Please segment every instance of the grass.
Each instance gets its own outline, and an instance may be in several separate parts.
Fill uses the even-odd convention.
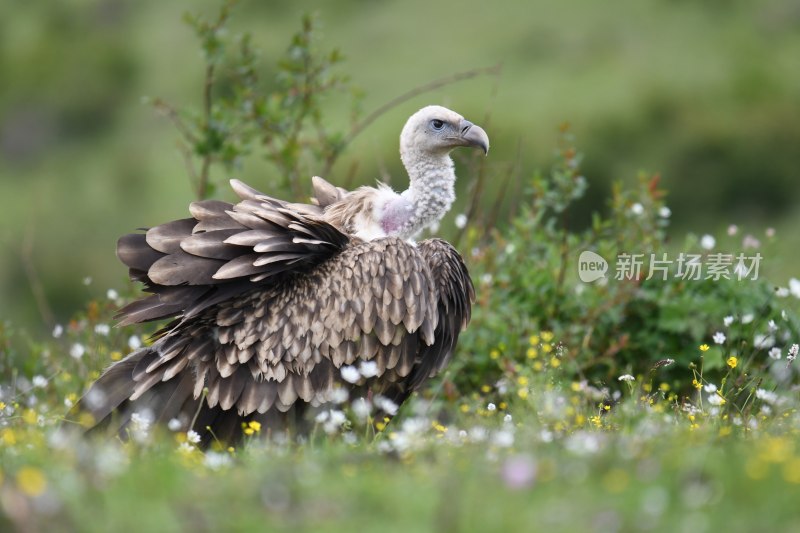
[[[558,362],[557,340],[547,331],[528,340],[537,353],[528,368],[514,372],[467,395],[452,397],[438,384],[416,397],[377,437],[372,435],[362,416],[345,403],[337,408],[348,415],[344,424],[320,422],[311,438],[302,442],[259,438],[268,428],[257,428],[238,449],[215,447],[205,453],[193,447],[190,436],[161,427],[139,427],[128,441],[87,439],[63,427],[63,413],[108,358],[117,359],[139,338],[139,330],[105,330],[105,319],[114,302],[95,302],[56,338],[35,343],[37,378],[20,371],[2,390],[4,400],[0,408],[0,527],[10,531],[237,531],[241,530],[342,531],[713,531],[793,531],[800,527],[800,518],[794,510],[800,491],[800,400],[794,388],[759,389],[763,379],[791,367],[785,356],[762,365],[739,360],[714,384],[702,378],[703,348],[694,347],[691,368],[677,369],[684,379],[664,381],[660,378],[677,362],[602,387],[581,382]],[[14,364],[16,335],[5,329],[3,365]],[[491,357],[500,368],[510,365],[505,354],[493,353]]]

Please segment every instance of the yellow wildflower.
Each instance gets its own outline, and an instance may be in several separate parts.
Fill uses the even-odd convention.
[[[702,388],[702,383],[696,379],[693,379],[692,383],[693,387],[699,390]]]
[[[22,467],[18,472],[16,476],[16,480],[20,490],[25,494],[32,497],[35,497],[43,494],[46,488],[46,480],[44,475],[41,470],[33,467]]]
[[[538,350],[532,347],[527,350],[527,358],[531,359],[535,359],[538,355]]]
[[[545,353],[551,353],[552,351],[552,345],[548,343],[543,343],[541,347],[542,351]]]
[[[5,428],[2,433],[2,442],[7,445],[11,446],[15,445],[17,441],[16,436],[14,430],[10,428]]]
[[[663,392],[667,392],[670,390],[670,386],[669,384],[664,382],[659,385],[659,390]]]
[[[703,344],[699,346],[699,348],[701,352],[705,352],[709,350],[710,347],[706,344]]]
[[[520,386],[524,386],[528,385],[529,381],[527,377],[523,376],[519,376],[521,377],[518,377],[517,381]]]
[[[31,409],[27,409],[23,412],[22,419],[26,424],[33,425],[37,423],[38,416],[35,410]]]
[[[553,333],[550,331],[545,331],[541,332],[541,338],[546,342],[550,342],[554,337]]]
[[[731,369],[736,368],[736,367],[738,363],[738,359],[734,356],[732,356],[727,359],[727,364]]]
[[[490,358],[494,360],[498,359],[500,355],[500,352],[496,349],[494,349],[490,351]]]
[[[466,404],[461,404],[460,407],[460,411],[463,413],[468,413],[470,409],[468,405]]]
[[[550,359],[550,366],[553,368],[558,368],[561,364],[560,360],[556,357],[555,356]]]
[[[255,421],[251,421],[246,424],[243,423],[244,431],[243,429],[245,435],[253,435],[260,432],[261,426],[260,422]]]
[[[486,384],[484,384],[481,388],[481,392],[486,393],[487,393],[491,392],[492,388],[490,385]]]
[[[116,350],[111,352],[110,357],[112,361],[118,361],[122,359],[122,353]]]
[[[540,339],[538,335],[531,335],[529,338],[529,344],[533,346],[537,345],[540,341]]]
[[[532,366],[533,370],[539,372],[537,371],[541,371],[543,368],[543,364],[539,361],[535,361]]]
[[[517,393],[519,397],[519,398],[523,399],[523,400],[528,398],[529,392],[527,388],[523,387],[519,388]]]

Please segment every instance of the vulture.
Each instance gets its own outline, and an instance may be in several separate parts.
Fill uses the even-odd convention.
[[[410,188],[398,194],[383,183],[349,192],[314,176],[311,204],[291,203],[268,196],[235,179],[230,181],[239,203],[207,200],[191,203],[190,216],[121,237],[116,254],[149,295],[119,310],[120,325],[170,319],[149,344],[110,366],[91,386],[76,408],[91,415],[92,428],[125,437],[135,415],[187,431],[197,431],[204,446],[214,441],[235,444],[256,421],[264,434],[308,434],[317,415],[341,401],[342,389],[353,399],[362,397],[376,405],[377,421],[392,415],[409,395],[448,364],[460,334],[468,323],[475,292],[464,262],[456,249],[442,239],[413,240],[423,229],[441,220],[454,201],[455,172],[450,153],[455,147],[476,147],[488,154],[489,140],[485,130],[445,107],[427,106],[410,116],[400,135],[400,156],[409,176]]]

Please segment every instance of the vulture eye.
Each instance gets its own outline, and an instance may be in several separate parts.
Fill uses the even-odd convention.
[[[432,127],[436,130],[440,130],[443,129],[444,125],[444,121],[437,119],[433,119],[431,122]]]

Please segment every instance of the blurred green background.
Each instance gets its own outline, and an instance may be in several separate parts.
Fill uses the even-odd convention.
[[[442,103],[485,126],[491,137],[490,182],[524,178],[549,165],[561,123],[569,122],[585,155],[584,168],[591,187],[584,207],[586,219],[603,206],[613,179],[633,180],[638,171],[661,172],[673,214],[672,231],[720,234],[733,223],[761,238],[766,227],[776,227],[783,244],[778,271],[790,275],[800,257],[800,209],[800,4],[794,0],[653,0],[547,2],[539,0],[432,2],[424,0],[384,1],[242,1],[233,14],[230,31],[251,31],[267,77],[306,12],[317,12],[322,26],[322,48],[339,47],[348,59],[342,68],[365,93],[364,110],[369,111],[411,88],[459,71],[502,63],[502,76],[476,78],[418,97],[386,114],[352,144],[327,178],[334,182],[354,168],[361,184],[389,173],[402,183],[396,139],[407,116],[427,103]],[[203,63],[193,31],[180,21],[187,10],[212,16],[219,4],[214,1],[170,2],[118,0],[33,3],[11,0],[0,5],[0,317],[33,328],[66,318],[90,296],[126,287],[126,272],[113,255],[117,236],[137,228],[185,216],[192,193],[172,125],[142,102],[142,96],[158,96],[178,105],[200,105]],[[259,161],[247,161],[240,177],[269,192],[270,168]],[[330,121],[344,125],[347,109],[331,101]],[[494,204],[490,189],[484,204]]]

